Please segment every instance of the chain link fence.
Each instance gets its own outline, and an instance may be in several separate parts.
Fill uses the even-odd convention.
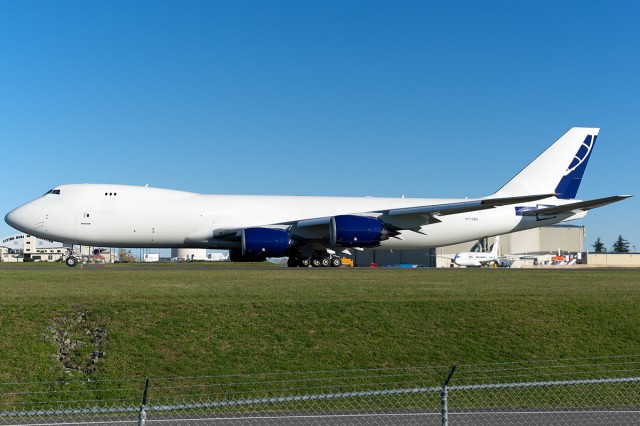
[[[157,378],[128,380],[76,380],[41,383],[0,383],[0,425],[98,424],[163,425],[211,424],[238,425],[588,425],[640,425],[640,356],[457,366],[239,375]]]

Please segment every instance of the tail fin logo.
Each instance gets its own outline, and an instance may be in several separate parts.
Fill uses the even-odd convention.
[[[594,145],[597,136],[588,135],[583,143],[580,148],[569,167],[565,173],[565,177],[576,170],[580,165],[587,161]]]
[[[563,199],[573,199],[576,195],[589,159],[597,138],[597,135],[587,135],[570,164],[559,183],[555,191],[558,194],[557,197]]]

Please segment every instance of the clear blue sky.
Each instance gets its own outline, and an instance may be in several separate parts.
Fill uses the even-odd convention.
[[[209,193],[399,196],[417,197],[473,197],[491,194],[573,125],[603,128],[578,195],[581,199],[640,193],[639,140],[640,102],[640,2],[556,1],[528,2],[500,1],[117,1],[24,1],[0,2],[0,152],[3,176],[1,215],[62,183],[117,183],[154,186]],[[587,226],[587,247],[599,236],[609,249],[620,233],[640,250],[640,196],[593,211],[579,223]],[[14,232],[2,221],[0,236]]]

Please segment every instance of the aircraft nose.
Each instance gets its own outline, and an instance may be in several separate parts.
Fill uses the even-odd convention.
[[[17,229],[19,213],[15,212],[19,209],[14,209],[5,215],[4,219],[6,223],[12,227]]]
[[[38,222],[43,222],[38,217],[37,210],[31,205],[27,204],[13,210],[6,214],[4,219],[7,224],[18,230],[26,233],[30,233],[37,226]]]

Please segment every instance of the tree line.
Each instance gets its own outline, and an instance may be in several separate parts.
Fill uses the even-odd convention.
[[[614,244],[613,243],[611,253],[630,253],[629,246],[629,242],[625,239],[620,234],[618,238]],[[592,246],[595,253],[606,253],[607,251],[605,244],[601,240],[599,236]]]

